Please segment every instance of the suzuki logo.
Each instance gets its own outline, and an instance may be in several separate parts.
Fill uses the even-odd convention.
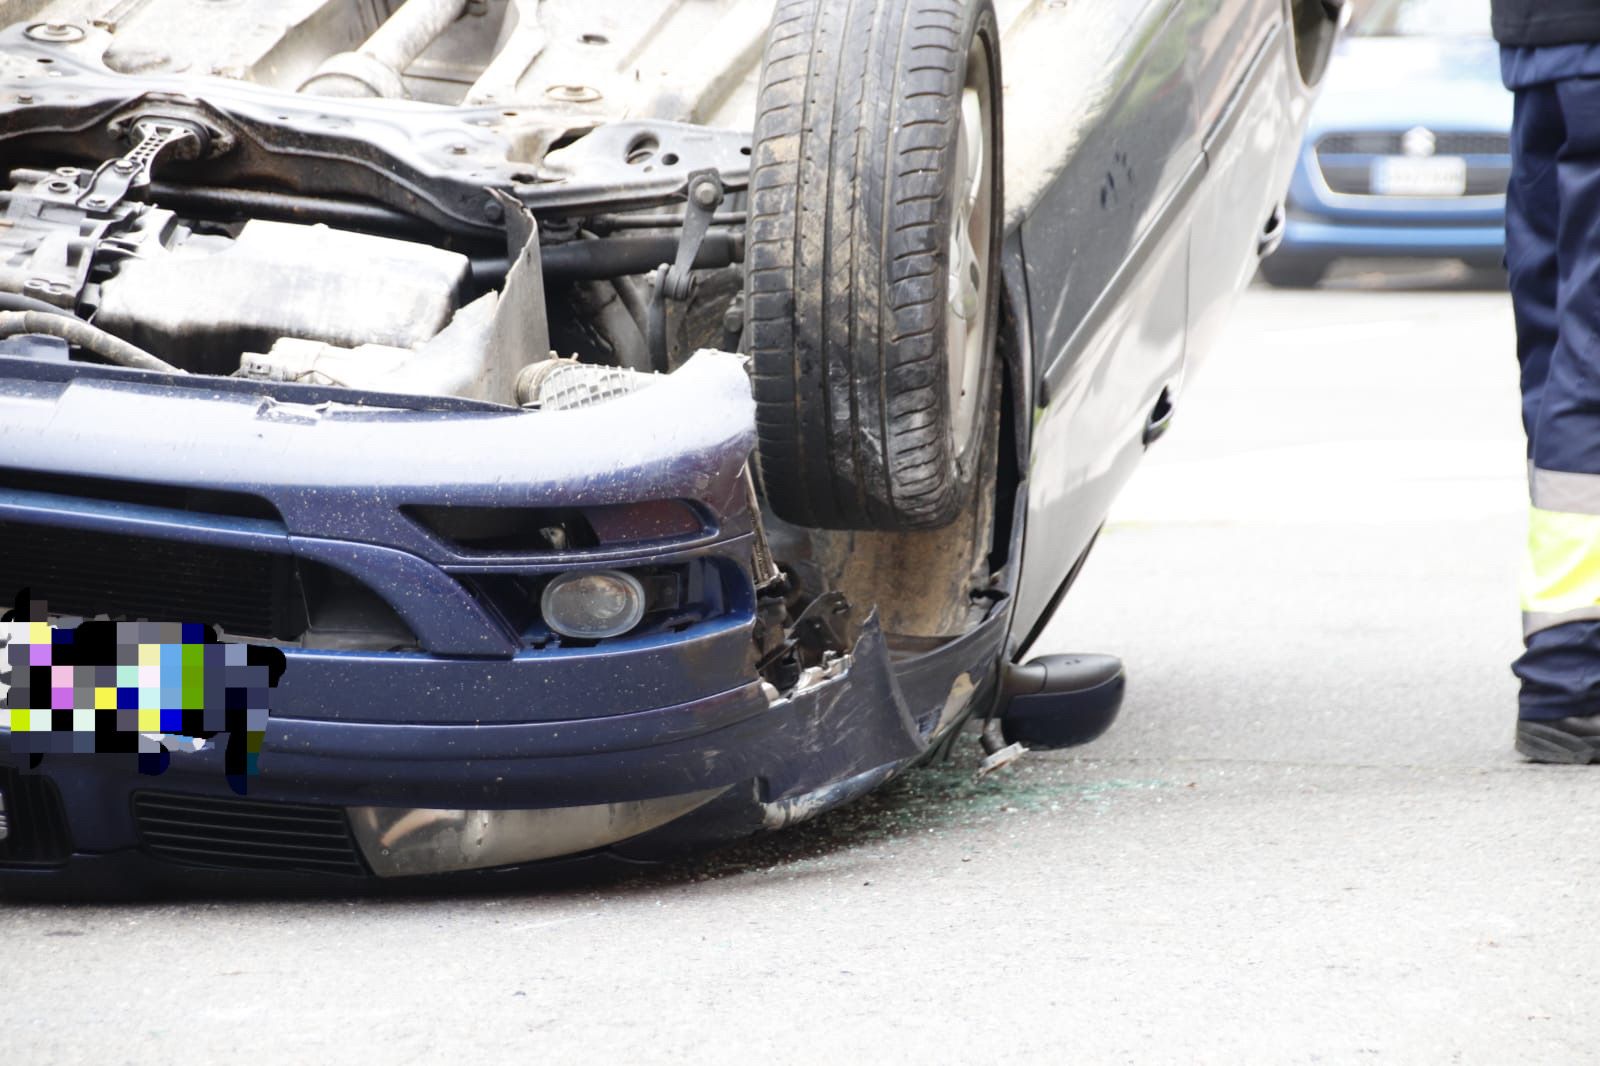
[[[1405,133],[1401,139],[1401,148],[1406,156],[1416,158],[1432,156],[1435,152],[1437,145],[1436,135],[1430,130],[1422,126],[1418,126]]]

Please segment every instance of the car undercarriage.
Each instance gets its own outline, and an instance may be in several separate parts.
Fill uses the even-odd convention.
[[[596,87],[565,84],[527,98],[493,78],[528,34],[515,29],[519,7],[556,19],[556,5],[497,5],[498,21],[466,4],[405,3],[367,42],[379,50],[396,23],[431,14],[432,39],[411,28],[400,56],[487,42],[490,50],[445,69],[483,71],[472,85],[429,79],[381,84],[398,103],[343,75],[312,74],[290,95],[312,55],[284,56],[307,22],[372,13],[366,3],[303,4],[266,26],[239,8],[229,36],[246,26],[260,35],[211,58],[218,79],[197,99],[191,81],[155,73],[186,60],[159,61],[125,34],[71,21],[13,24],[0,51],[6,85],[17,97],[6,117],[6,159],[35,165],[9,167],[4,292],[77,312],[134,346],[161,348],[164,360],[185,371],[518,402],[487,338],[497,301],[525,300],[519,343],[548,351],[550,332],[593,361],[662,371],[679,351],[690,270],[732,265],[741,256],[732,201],[747,179],[749,136],[669,121],[615,121]],[[133,28],[147,19],[176,30],[219,5],[122,5]],[[697,346],[716,346],[731,293],[725,285],[720,306],[699,309]],[[679,267],[668,285],[620,294],[614,279],[654,272],[663,263]],[[546,251],[525,278],[508,278],[511,264],[537,228]],[[362,56],[360,49],[326,56],[317,69]],[[546,314],[542,280],[560,287]],[[470,354],[479,364],[426,370]],[[497,21],[506,40],[497,47],[488,24]],[[341,39],[318,26],[316,42]],[[414,102],[452,97],[449,107]]]

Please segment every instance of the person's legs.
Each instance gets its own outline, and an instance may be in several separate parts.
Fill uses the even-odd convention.
[[[1568,79],[1519,92],[1513,137],[1514,177],[1508,191],[1508,260],[1516,318],[1531,466],[1528,576],[1524,596],[1526,649],[1513,668],[1521,680],[1520,717],[1525,721],[1546,721],[1600,713],[1600,79]]]
[[[1547,83],[1516,91],[1511,141],[1512,167],[1506,202],[1506,262],[1515,320],[1523,402],[1523,419],[1530,457],[1541,397],[1557,335],[1557,248],[1559,209],[1556,157],[1567,135],[1555,87]]]

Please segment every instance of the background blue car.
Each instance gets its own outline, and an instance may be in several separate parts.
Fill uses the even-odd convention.
[[[1488,0],[1377,0],[1358,15],[1351,33],[1337,47],[1322,94],[1313,111],[1288,196],[1288,219],[1281,247],[1261,265],[1262,276],[1273,285],[1309,287],[1321,279],[1335,260],[1344,257],[1442,257],[1463,259],[1475,267],[1500,267],[1504,249],[1504,194],[1510,163],[1508,143],[1513,101],[1500,82],[1497,46],[1489,34]]]

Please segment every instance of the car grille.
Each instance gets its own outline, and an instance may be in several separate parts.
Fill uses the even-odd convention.
[[[1370,178],[1375,157],[1403,155],[1404,131],[1361,131],[1326,134],[1316,142],[1315,153],[1318,167],[1328,188],[1335,193],[1350,195],[1373,195]],[[1503,195],[1510,173],[1510,140],[1506,133],[1441,131],[1436,133],[1434,155],[1466,157],[1466,196]]]
[[[0,866],[25,866],[58,865],[66,861],[71,854],[72,846],[65,813],[59,791],[52,780],[40,774],[23,772],[10,768],[0,767],[0,800],[3,804],[0,820],[5,826],[4,839],[0,839]]]
[[[0,522],[0,603],[11,604],[20,590],[29,589],[34,600],[45,602],[52,614],[123,619],[216,624],[231,635],[295,640],[305,627],[296,624],[295,614],[303,614],[293,596],[293,559],[285,556],[192,543],[13,522]]]
[[[183,865],[244,870],[317,873],[364,877],[368,872],[350,830],[345,812],[340,808],[140,791],[133,797],[133,811],[141,843],[150,854]]]
[[[1325,135],[1317,141],[1316,147],[1318,154],[1343,155],[1404,155],[1403,144],[1404,132],[1377,132],[1336,133]],[[1510,139],[1507,133],[1435,132],[1435,155],[1481,155],[1510,156]]]

